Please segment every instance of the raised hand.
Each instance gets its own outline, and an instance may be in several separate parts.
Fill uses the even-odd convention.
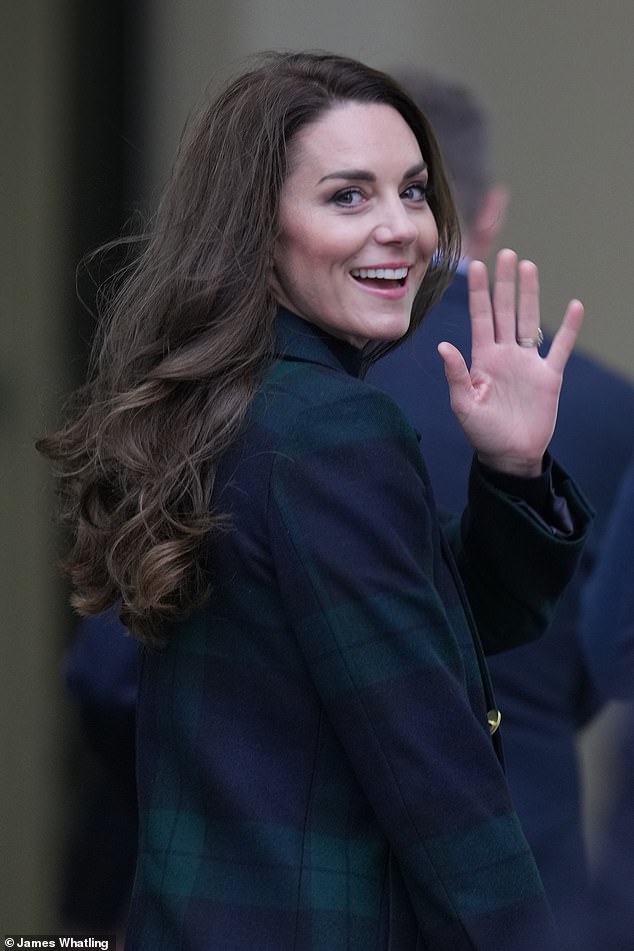
[[[517,261],[516,253],[507,249],[498,253],[492,301],[489,288],[487,267],[477,260],[470,264],[468,277],[472,338],[471,366],[469,370],[460,352],[449,342],[440,343],[438,350],[443,360],[450,391],[451,406],[465,434],[483,463],[498,471],[525,476],[537,475],[541,472],[542,458],[553,434],[564,368],[575,343],[583,318],[583,305],[577,299],[570,302],[546,357],[540,355],[536,343],[539,336],[539,288],[537,267],[531,261]],[[516,286],[519,273],[519,292],[516,306]]]

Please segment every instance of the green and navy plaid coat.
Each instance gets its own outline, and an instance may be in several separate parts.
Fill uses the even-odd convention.
[[[126,944],[128,951],[463,951],[546,949],[552,937],[550,916],[531,855],[509,800],[497,735],[491,738],[486,713],[494,704],[482,653],[534,639],[544,630],[562,588],[575,568],[589,521],[588,508],[565,473],[553,466],[553,489],[567,504],[576,529],[565,538],[473,466],[466,515],[441,526],[414,432],[391,400],[358,378],[358,352],[286,312],[280,314],[279,358],[268,372],[253,405],[249,425],[220,468],[216,501],[232,517],[232,530],[210,541],[207,561],[213,590],[203,610],[175,626],[167,649],[144,658],[138,710],[139,859]]]

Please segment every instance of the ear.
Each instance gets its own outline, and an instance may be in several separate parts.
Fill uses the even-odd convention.
[[[482,203],[467,241],[465,250],[471,258],[485,261],[505,223],[509,199],[509,189],[502,185],[493,185],[487,192]]]

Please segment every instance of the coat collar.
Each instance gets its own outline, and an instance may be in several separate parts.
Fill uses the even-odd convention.
[[[276,355],[282,359],[315,363],[356,376],[360,375],[362,363],[362,351],[350,344],[332,336],[325,331],[299,317],[281,306],[276,317]]]

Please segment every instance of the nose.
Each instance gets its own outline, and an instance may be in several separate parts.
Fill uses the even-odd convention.
[[[418,226],[398,195],[395,199],[386,200],[380,207],[375,232],[375,238],[379,244],[393,244],[408,245],[415,241],[418,235]]]

